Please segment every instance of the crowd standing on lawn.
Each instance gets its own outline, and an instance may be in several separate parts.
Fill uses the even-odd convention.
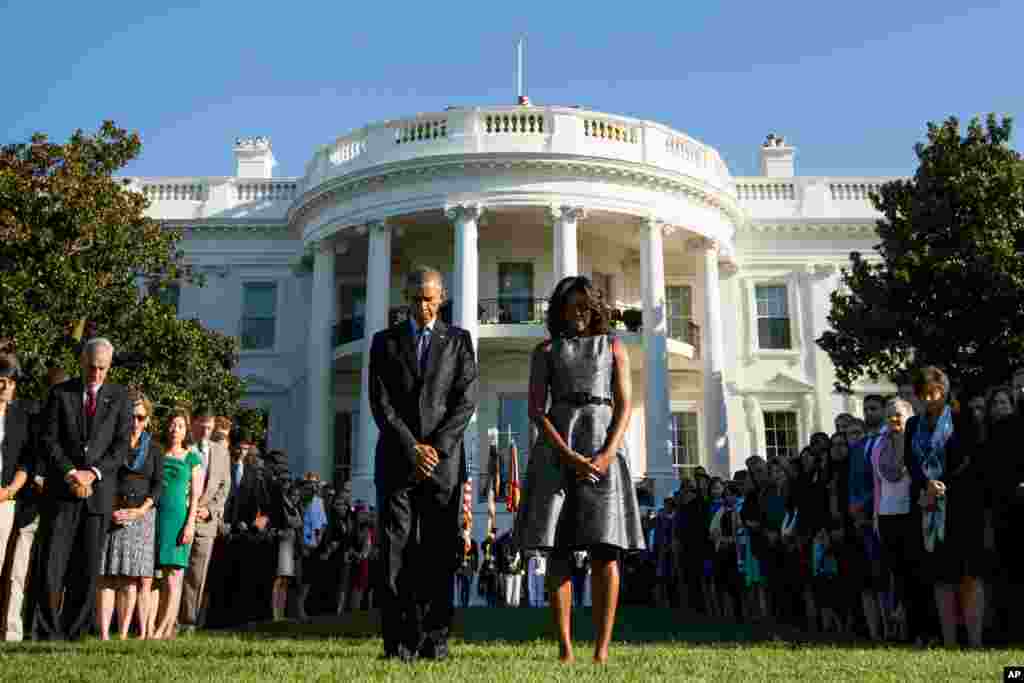
[[[604,660],[618,602],[681,607],[721,619],[774,622],[885,641],[969,646],[1022,640],[1022,578],[1013,554],[1015,534],[1024,524],[1024,462],[1017,443],[1022,427],[1020,398],[1009,385],[957,393],[943,370],[928,366],[917,371],[911,398],[866,396],[863,420],[840,414],[833,434],[817,433],[798,454],[747,458],[746,467],[726,481],[697,468],[660,510],[641,516],[625,458],[618,457],[623,411],[630,397],[620,344],[600,326],[601,305],[585,278],[574,278],[556,290],[552,335],[534,354],[530,410],[545,448],[534,447],[516,528],[465,544],[458,525],[465,465],[461,449],[462,422],[472,413],[476,378],[471,343],[460,331],[423,314],[378,335],[375,346],[373,411],[382,430],[377,469],[380,498],[371,505],[324,484],[313,472],[295,480],[282,451],[259,452],[253,436],[205,408],[173,409],[158,421],[145,394],[105,381],[115,352],[111,341],[95,336],[83,344],[79,377],[52,372],[50,394],[39,406],[15,396],[21,371],[15,354],[0,354],[0,553],[4,639],[77,639],[85,635],[170,639],[184,631],[384,607],[386,654],[404,659],[446,657],[452,602],[529,607],[551,604],[565,659],[571,659],[570,605],[593,604],[599,636],[594,658]],[[407,290],[414,306],[435,311],[444,295],[440,273],[427,269],[411,273]],[[405,381],[417,392],[449,397],[435,415],[417,413],[422,401],[396,397]],[[406,602],[419,590],[430,594],[428,611]],[[570,430],[583,414],[591,431]]]

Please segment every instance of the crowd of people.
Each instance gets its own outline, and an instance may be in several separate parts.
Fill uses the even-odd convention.
[[[754,622],[769,619],[805,628],[907,643],[981,646],[985,641],[1018,642],[1024,625],[1014,607],[1020,605],[1022,578],[1013,555],[1013,539],[1024,518],[1024,463],[1014,445],[1022,423],[1010,385],[965,392],[951,401],[950,380],[940,368],[926,367],[917,373],[912,400],[872,395],[863,400],[863,420],[844,413],[836,417],[834,434],[815,433],[806,447],[788,457],[750,457],[730,481],[711,476],[699,467],[647,522],[649,559],[657,586],[656,604],[685,606],[713,616]]]
[[[104,383],[113,347],[99,337],[86,345],[82,353],[83,379],[70,379],[58,369],[50,373],[50,394],[42,403],[15,398],[21,372],[15,355],[0,353],[0,565],[3,569],[0,602],[4,639],[72,639],[93,631],[101,638],[169,639],[203,626],[226,627],[256,620],[304,619],[311,615],[372,607],[376,520],[373,508],[323,484],[315,472],[293,479],[282,451],[260,452],[253,435],[205,408],[174,409],[158,418],[147,396]],[[110,446],[125,421],[130,422],[126,443]],[[88,456],[93,449],[121,453],[117,459]],[[76,408],[70,419],[63,415],[66,402]],[[103,446],[103,428],[114,433]]]
[[[624,507],[614,546],[624,552],[602,556],[602,543],[568,544],[553,554],[551,538],[529,539],[529,534],[555,534],[555,528],[531,520],[530,506],[516,516],[518,528],[464,545],[453,530],[453,594],[458,604],[517,607],[553,605],[558,613],[607,599],[609,575],[614,601],[630,602],[683,607],[720,619],[787,623],[814,631],[864,635],[875,641],[958,644],[962,625],[967,645],[1020,640],[1024,624],[1016,611],[1023,583],[1012,553],[1014,534],[1024,520],[1024,463],[1014,448],[1022,423],[1014,391],[1008,385],[963,392],[952,401],[950,380],[940,368],[925,367],[916,374],[912,400],[872,395],[863,400],[863,419],[839,414],[833,435],[817,432],[797,454],[747,458],[745,468],[726,481],[697,467],[659,511],[641,518],[634,502]],[[20,370],[14,354],[0,354],[0,612],[5,640],[74,638],[94,630],[101,638],[169,639],[184,631],[270,619],[301,618],[373,607],[384,555],[375,508],[321,482],[315,472],[293,479],[282,451],[260,452],[251,434],[205,408],[173,409],[158,419],[146,395],[105,383],[114,350],[109,341],[94,337],[82,349],[82,377],[70,379],[54,370],[48,397],[40,403],[16,399]],[[536,505],[538,481],[532,469],[526,499]],[[598,480],[581,460],[575,476]]]

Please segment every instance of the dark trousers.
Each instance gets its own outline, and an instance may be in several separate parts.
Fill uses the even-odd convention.
[[[455,487],[447,500],[440,500],[438,491],[431,480],[412,486],[389,491],[379,490],[378,497],[380,569],[378,590],[385,654],[414,654],[424,649],[428,642],[434,646],[446,645],[453,614],[454,575],[461,513],[461,487]]]
[[[458,582],[460,599],[460,603],[462,607],[469,607],[470,591],[472,577],[468,575],[459,574],[457,578]]]
[[[41,522],[42,542],[37,570],[36,621],[35,628],[38,638],[49,640],[76,640],[86,634],[93,624],[97,583],[105,537],[109,523],[109,514],[90,514],[84,501],[55,500],[44,510]],[[51,605],[51,595],[59,595],[63,592],[63,606],[58,610]]]
[[[902,598],[906,612],[908,638],[912,641],[918,638],[928,638],[935,633],[937,624],[934,586],[925,576],[923,563],[926,559],[923,544],[921,515],[919,510],[900,515],[880,515],[878,519],[883,561],[883,565],[892,572],[897,595]]]

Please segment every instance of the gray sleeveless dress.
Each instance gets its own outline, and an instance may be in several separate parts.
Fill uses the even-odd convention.
[[[516,525],[523,549],[572,550],[604,545],[624,550],[640,550],[645,547],[639,508],[626,454],[621,448],[605,476],[599,482],[578,481],[572,468],[563,463],[542,432],[531,450],[521,506]],[[584,456],[594,456],[603,446],[612,423],[613,408],[609,405],[593,404],[579,405],[570,398],[578,392],[612,400],[613,357],[610,336],[601,336],[555,339],[548,354],[547,377],[550,406],[548,417],[570,448]]]

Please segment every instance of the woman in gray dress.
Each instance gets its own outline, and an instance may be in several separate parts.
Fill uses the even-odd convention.
[[[551,297],[547,319],[551,338],[535,348],[531,361],[529,410],[539,434],[531,455],[517,527],[522,548],[550,551],[547,582],[560,641],[560,661],[572,662],[571,625],[572,594],[570,561],[573,551],[587,550],[591,559],[596,640],[594,661],[605,662],[613,629],[619,589],[619,557],[622,552],[645,548],[639,510],[628,462],[622,444],[631,412],[631,392],[628,354],[621,341],[608,334],[608,313],[586,277],[563,278]]]

